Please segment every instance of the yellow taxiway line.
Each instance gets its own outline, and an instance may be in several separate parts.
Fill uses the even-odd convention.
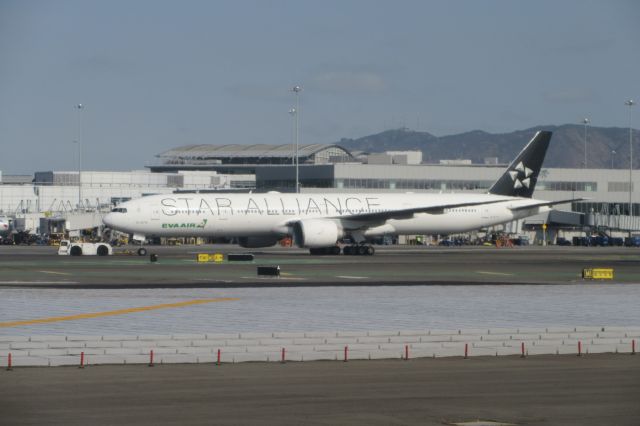
[[[63,316],[35,319],[4,322],[0,322],[0,328],[4,328],[38,324],[42,324],[56,322],[77,320],[120,315],[132,313],[162,309],[183,307],[195,305],[219,302],[232,301],[239,300],[236,298],[214,298],[210,299],[198,299],[180,302],[130,308],[108,311]]]

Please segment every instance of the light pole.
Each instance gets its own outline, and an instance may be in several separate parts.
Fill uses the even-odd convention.
[[[298,84],[291,89],[295,94],[296,99],[295,116],[295,179],[295,192],[299,194],[299,93],[303,90]]]
[[[584,167],[586,170],[587,166],[587,127],[590,122],[590,118],[585,118],[581,121],[584,125]]]
[[[84,107],[83,104],[78,104],[73,107],[77,110],[78,114],[78,120],[77,118],[78,125],[77,132],[78,154],[78,210],[80,210],[82,202],[82,184],[81,180],[82,160],[82,111]]]
[[[291,134],[292,142],[292,164],[296,169],[296,152],[297,154],[296,147],[296,121],[295,116],[297,115],[297,111],[296,108],[291,108],[289,111],[290,116],[291,114],[292,120]],[[296,188],[296,193],[297,191],[297,186]],[[297,178],[296,181],[297,183]]]
[[[611,169],[615,168],[614,167],[614,157],[616,153],[616,151],[615,150],[611,150]]]
[[[632,108],[636,103],[631,99],[627,101],[626,100],[625,105],[629,107],[629,142],[630,156],[629,163],[630,161],[629,170],[629,216],[631,217],[633,216],[632,203],[632,184],[633,156],[633,152],[632,129]]]

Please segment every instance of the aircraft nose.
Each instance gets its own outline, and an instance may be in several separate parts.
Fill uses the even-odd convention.
[[[103,219],[103,223],[108,227],[113,229],[115,227],[116,223],[115,217],[114,213],[108,213]]]

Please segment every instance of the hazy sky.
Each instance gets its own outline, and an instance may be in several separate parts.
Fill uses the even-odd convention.
[[[77,103],[82,103],[83,170],[139,170],[163,150],[187,144],[284,143],[292,142],[292,118],[287,112],[295,103],[291,87],[301,84],[301,143],[333,143],[344,137],[358,137],[401,126],[442,135],[478,129],[494,132],[505,132],[541,124],[575,123],[587,116],[598,126],[629,126],[627,98],[640,98],[640,1],[348,1],[297,1],[0,0],[0,170],[5,174],[76,168],[75,149],[78,129]],[[640,108],[635,107],[634,128],[640,123]]]

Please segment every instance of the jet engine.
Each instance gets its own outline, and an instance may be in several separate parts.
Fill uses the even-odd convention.
[[[317,248],[334,246],[337,242],[344,234],[335,222],[324,219],[307,219],[296,222],[293,226],[293,238],[296,245],[301,248]]]
[[[269,247],[273,246],[278,242],[278,238],[270,236],[263,236],[259,237],[242,237],[238,238],[238,243],[241,247],[246,248],[256,248]]]

